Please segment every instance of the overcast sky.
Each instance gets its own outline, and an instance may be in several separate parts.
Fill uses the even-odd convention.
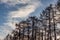
[[[58,0],[0,0],[0,38],[2,39],[15,28],[15,23],[19,22],[20,20],[24,20],[23,19],[28,17],[29,16],[34,16],[34,15],[38,16],[41,11],[42,13],[42,10],[48,6],[48,5],[56,2]]]

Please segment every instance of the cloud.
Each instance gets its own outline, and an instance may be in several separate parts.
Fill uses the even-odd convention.
[[[14,6],[17,4],[24,4],[31,3],[33,1],[37,1],[35,0],[0,0],[0,3],[5,3],[11,6],[11,5]]]
[[[19,0],[22,1],[22,4],[28,4],[25,6],[20,7],[22,8],[18,8],[18,10],[12,11],[8,13],[8,18],[7,23],[4,24],[7,25],[13,28],[15,28],[14,24],[17,22],[19,22],[18,19],[21,18],[27,18],[25,17],[30,16],[28,15],[34,12],[35,12],[36,9],[41,6],[41,2],[38,0]],[[13,25],[12,23],[13,21]],[[8,25],[9,24],[11,25]]]
[[[19,18],[25,18],[29,16],[29,14],[30,14],[36,11],[35,10],[39,7],[41,6],[41,2],[39,0],[21,0],[22,2],[25,2],[21,4],[28,4],[26,6],[23,6],[17,10],[15,11],[12,11],[8,13],[8,20],[7,21],[8,21],[7,25],[10,24],[11,27],[14,28],[15,26],[12,24],[12,22],[15,24],[16,22],[19,22],[18,20]],[[9,20],[12,20],[12,21],[9,21]],[[15,22],[15,21],[17,21]],[[16,18],[17,18],[17,19]],[[16,20],[15,19],[16,19]],[[15,21],[14,20],[15,20]]]
[[[3,36],[0,36],[0,40],[4,39],[3,38]]]
[[[23,4],[27,3],[27,0],[0,0],[1,3],[5,3],[11,6],[12,4],[13,6],[20,3],[25,3]]]
[[[26,3],[31,0],[0,0],[0,2],[7,3],[12,3],[12,2],[16,4],[19,3]]]
[[[10,27],[4,26],[0,26],[1,27],[0,32],[0,38],[1,40],[5,38],[7,34],[11,33],[11,31]]]
[[[27,5],[29,6],[23,7],[20,9],[16,11],[10,12],[9,16],[10,14],[10,17],[14,18],[21,17],[25,17],[29,15],[31,13],[35,11],[37,5]]]
[[[17,22],[21,22],[17,20],[20,18],[27,18],[25,17],[30,16],[28,15],[34,12],[35,12],[36,9],[41,6],[41,2],[38,0],[0,0],[1,3],[6,3],[4,4],[10,5],[6,7],[10,8],[8,7],[10,6],[13,7],[13,5],[16,9],[15,5],[16,7],[17,3],[18,5],[21,4],[25,4],[23,5],[28,4],[26,6],[22,6],[22,8],[20,5],[18,9],[13,11],[9,11],[7,15],[7,19],[5,23],[3,23],[4,27],[3,25],[4,29],[3,27],[3,32],[7,34],[11,32],[12,29],[15,29],[15,23]],[[13,9],[13,8],[12,7],[12,9]],[[5,35],[4,34],[4,36],[5,36]]]
[[[28,16],[28,15],[36,10],[36,8],[38,8],[39,7],[41,3],[37,0],[38,1],[34,0],[35,1],[30,0],[29,1],[29,2],[25,3],[29,5],[24,6],[23,7],[18,9],[17,11],[13,11],[9,13],[10,17],[24,17]],[[24,0],[26,1],[22,0],[20,1],[25,1],[23,2],[27,1],[29,0]]]
[[[11,20],[10,22],[6,22],[6,23],[4,23],[4,26],[8,26],[8,28],[11,27],[12,29],[15,29],[15,23],[12,22]],[[8,30],[9,30],[9,29]]]

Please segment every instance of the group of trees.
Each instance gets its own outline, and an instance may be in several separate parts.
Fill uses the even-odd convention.
[[[59,33],[58,34],[59,31],[57,27],[57,23],[60,23],[60,18],[59,20],[60,16],[60,11],[59,13],[60,9],[60,0],[58,0],[57,4],[55,5],[50,4],[50,6],[46,8],[46,9],[41,12],[43,13],[40,13],[40,17],[32,16],[23,21],[22,21],[17,24],[16,23],[16,28],[12,33],[10,36],[10,39],[5,38],[7,39],[4,40],[57,40],[57,36]],[[59,38],[58,40],[60,40]],[[58,16],[57,17],[57,15],[58,15]],[[8,36],[9,36],[9,35],[8,34]]]

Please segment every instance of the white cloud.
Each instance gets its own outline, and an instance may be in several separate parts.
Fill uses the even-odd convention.
[[[7,34],[11,34],[11,33],[13,29],[14,27],[15,29],[14,24],[12,24],[8,22],[9,23],[5,23],[3,24],[5,25],[1,26],[0,27],[2,27],[0,30],[0,39],[4,39],[7,35]]]
[[[3,36],[0,36],[0,40],[3,40]]]
[[[36,7],[35,6],[37,5],[29,5],[24,8],[22,8],[16,11],[10,12],[9,16],[10,14],[10,17],[14,18],[13,17],[15,18],[16,17],[25,17],[29,15],[31,13],[35,11]]]
[[[36,0],[33,1],[31,0],[27,3],[28,5],[18,9],[17,11],[13,11],[9,13],[10,17],[14,18],[13,17],[15,18],[16,17],[24,17],[28,16],[28,15],[36,10],[36,7],[37,9],[40,5],[41,4],[40,1]],[[26,1],[27,1],[28,0],[26,0]],[[25,1],[24,0],[24,2],[25,2]]]
[[[21,17],[26,18],[28,16],[30,16],[28,15],[35,11],[38,7],[40,7],[41,4],[39,0],[21,0],[22,1],[26,2],[25,1],[27,2],[25,3],[29,4],[20,8],[16,11],[9,12],[8,16],[8,20],[8,24],[6,25],[10,24],[11,27],[14,28],[16,27],[14,26],[15,22],[16,21],[16,22],[20,22],[17,20],[13,21],[15,20],[12,19],[15,18],[13,19],[19,18],[23,18]],[[14,23],[13,25],[12,23],[12,21]],[[9,21],[9,20],[13,20],[11,21]]]
[[[15,23],[9,22],[3,24],[6,26],[8,26],[8,28],[11,27],[13,29],[15,29]]]
[[[24,3],[24,4],[28,2],[28,0],[0,0],[1,3],[5,3],[9,5],[15,5],[20,3]]]
[[[18,2],[15,4],[13,5],[15,5],[21,1],[23,5],[24,4],[26,3],[27,5],[22,7],[22,8],[17,9],[19,10],[9,12],[8,15],[8,19],[6,23],[3,24],[5,25],[14,29],[15,29],[15,23],[20,21],[16,20],[14,22],[13,18],[16,19],[16,18],[20,18],[24,17],[25,18],[26,17],[33,12],[39,7],[40,7],[41,4],[39,0],[12,0],[14,1],[10,0],[4,0],[6,1],[0,0],[3,2],[7,3],[8,1],[16,3],[14,2]],[[10,5],[10,4],[9,3],[9,5]]]
[[[15,28],[15,24],[14,26],[15,22],[15,21],[18,22],[20,21],[16,20],[14,21],[13,18],[15,19],[18,18],[23,18],[21,17],[26,18],[28,16],[30,16],[28,15],[35,11],[39,6],[40,8],[41,2],[38,0],[20,0],[27,3],[25,4],[29,4],[20,8],[16,11],[9,12],[8,16],[8,20],[6,21],[8,21],[6,25],[11,24],[8,26],[12,26],[10,27]],[[13,21],[14,24],[12,24]],[[23,4],[24,4],[24,3],[23,2]],[[10,20],[11,20],[11,21],[10,22]]]
[[[11,5],[14,6],[17,4],[25,4],[30,3],[34,1],[34,2],[38,0],[0,0],[1,3],[5,3],[11,6]]]
[[[1,40],[5,38],[8,33],[9,35],[12,31],[11,27],[7,26],[8,25],[4,25],[0,27],[2,27],[0,30],[0,38]]]
[[[20,18],[24,17],[25,18],[26,17],[37,9],[40,5],[41,4],[39,0],[1,0],[1,2],[5,3],[11,6],[15,6],[14,5],[22,3],[23,4],[27,4],[27,5],[22,7],[15,11],[12,11],[8,13],[8,18],[6,23],[4,23],[4,27],[5,26],[9,27],[7,28],[6,27],[3,31],[7,34],[11,32],[10,30],[12,29],[8,29],[10,27],[13,29],[15,29],[15,23],[19,21],[17,20],[14,21],[13,18],[16,19],[16,18]]]
[[[13,31],[9,30],[9,28],[3,28],[3,31],[7,33],[5,35],[9,34]]]

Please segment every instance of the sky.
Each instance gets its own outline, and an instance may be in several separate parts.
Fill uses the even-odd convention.
[[[25,19],[29,16],[39,16],[39,15],[42,11],[42,10],[51,4],[53,4],[58,0],[0,0],[0,39],[3,39],[7,34],[11,33],[12,30],[15,29],[15,23],[21,22],[20,21]]]

